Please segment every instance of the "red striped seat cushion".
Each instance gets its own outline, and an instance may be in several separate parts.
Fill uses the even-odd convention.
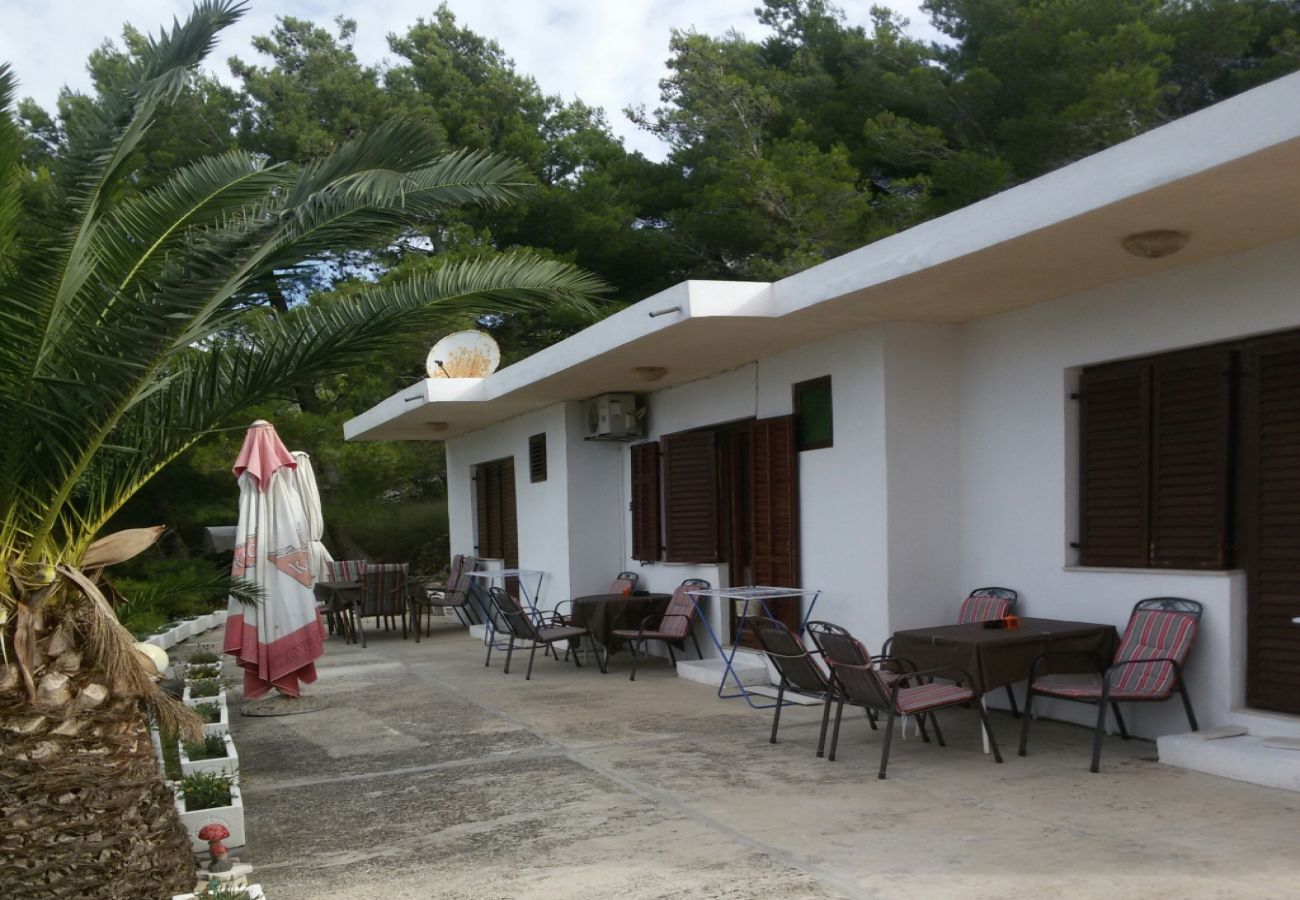
[[[969,596],[962,603],[959,613],[958,624],[964,624],[1004,618],[1010,611],[1011,605],[1009,601],[1001,597],[981,596]]]
[[[976,699],[974,693],[970,688],[957,685],[936,682],[913,687],[900,689],[897,698],[898,712],[905,714],[912,714],[935,708]]]
[[[685,638],[690,631],[694,623],[695,605],[685,586],[679,586],[675,591],[666,610],[658,630],[660,634],[674,640]]]
[[[1180,666],[1184,663],[1194,641],[1198,623],[1195,617],[1184,613],[1155,610],[1136,610],[1131,618],[1116,656],[1116,662],[1166,657],[1176,660]],[[1175,685],[1175,670],[1168,662],[1152,662],[1144,664],[1125,666],[1116,671],[1111,686],[1112,696],[1126,695],[1153,698],[1169,697]]]

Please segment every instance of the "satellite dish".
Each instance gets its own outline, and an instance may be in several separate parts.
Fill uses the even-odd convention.
[[[468,330],[450,334],[439,340],[429,352],[426,362],[426,369],[430,378],[482,378],[494,372],[500,364],[500,353],[498,345],[490,335],[478,331]]]

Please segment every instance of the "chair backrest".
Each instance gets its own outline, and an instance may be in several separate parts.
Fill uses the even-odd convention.
[[[332,560],[326,562],[327,568],[328,580],[332,582],[343,582],[360,583],[367,564],[366,560]]]
[[[457,581],[464,566],[466,558],[464,554],[455,554],[451,559],[445,584],[449,586],[453,584]]]
[[[684,580],[674,592],[658,629],[660,633],[676,639],[684,639],[694,628],[698,608],[689,593],[693,590],[706,590],[711,586],[707,580],[693,578]]]
[[[963,624],[1004,618],[1011,613],[1018,599],[1018,593],[1012,589],[1000,587],[984,587],[973,590],[961,605],[958,622]]]
[[[1203,607],[1199,602],[1182,598],[1161,597],[1141,600],[1135,605],[1115,658],[1116,662],[1163,658],[1174,659],[1181,668],[1189,654],[1195,639]],[[1165,696],[1172,692],[1175,682],[1175,668],[1166,662],[1154,662],[1144,665],[1125,666],[1117,671],[1110,690],[1117,692]]]
[[[830,670],[835,683],[848,699],[854,702],[877,708],[888,709],[890,702],[890,689],[880,677],[871,660],[870,655],[866,648],[846,630],[839,626],[824,622],[808,622],[807,628]]]
[[[609,591],[610,594],[621,594],[635,590],[639,577],[637,573],[624,571],[619,573],[612,582]]]
[[[759,644],[785,681],[799,690],[808,693],[826,693],[830,688],[829,680],[798,636],[792,632],[782,622],[764,617],[750,617],[747,622]]]
[[[486,589],[488,597],[496,611],[499,622],[514,637],[525,640],[536,640],[537,631],[532,619],[515,598],[502,588],[497,586],[491,586]]]
[[[361,601],[365,615],[395,615],[405,612],[407,607],[407,581],[409,573],[409,565],[405,563],[384,564],[366,563],[361,578]]]

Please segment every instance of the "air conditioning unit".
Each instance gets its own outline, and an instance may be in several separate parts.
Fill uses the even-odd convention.
[[[592,398],[586,402],[587,427],[585,439],[591,441],[633,441],[644,437],[645,409],[639,407],[637,395],[630,393],[611,393]]]

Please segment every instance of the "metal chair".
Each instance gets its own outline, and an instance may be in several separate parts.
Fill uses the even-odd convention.
[[[610,585],[609,594],[618,594],[629,593],[635,590],[639,577],[637,573],[628,571],[624,571],[619,573]]]
[[[955,667],[900,672],[891,682],[886,680],[863,645],[846,632],[840,630],[814,632],[816,641],[825,654],[835,689],[837,706],[829,758],[834,761],[844,703],[849,703],[887,717],[878,778],[885,779],[895,721],[898,716],[916,716],[923,741],[930,742],[924,721],[929,718],[940,746],[946,746],[935,712],[942,708],[966,704],[972,704],[989,738],[991,749],[997,763],[1003,761],[986,713],[973,689],[962,684],[973,682],[969,674]],[[936,675],[946,676],[955,682],[910,683]]]
[[[456,554],[452,559],[447,578],[443,584],[426,583],[413,589],[411,593],[412,614],[415,625],[416,643],[420,640],[418,615],[422,610],[425,617],[425,637],[430,635],[430,623],[433,608],[451,609],[462,626],[471,624],[468,612],[470,601],[471,580],[469,574],[477,567],[477,559],[471,555]]]
[[[407,592],[409,564],[383,564],[367,563],[361,578],[360,597],[353,607],[362,648],[367,646],[362,620],[366,616],[387,617],[401,616],[403,639],[407,637],[407,617],[410,610]]]
[[[493,586],[487,589],[488,598],[494,607],[508,637],[507,653],[504,673],[508,674],[516,641],[526,642],[530,651],[526,680],[530,680],[537,647],[542,646],[548,647],[561,641],[568,641],[590,635],[587,629],[562,624],[553,619],[547,619],[535,609],[524,607],[501,588]],[[489,666],[493,645],[489,641],[485,665]],[[577,654],[573,654],[575,665],[582,668]],[[604,665],[602,661],[600,670],[604,673]]]
[[[823,713],[817,753],[819,757],[823,755],[831,705],[834,695],[834,685],[828,673],[818,664],[814,654],[820,655],[820,651],[809,651],[799,637],[779,621],[765,617],[750,617],[747,622],[760,647],[772,662],[780,677],[769,742],[776,743],[781,713],[786,692],[791,689],[804,696],[823,700]]]
[[[972,591],[962,603],[959,611],[958,624],[982,622],[993,619],[1002,619],[1012,614],[1018,599],[1018,591],[1003,587],[982,587]],[[1006,685],[1005,690],[1013,716],[1018,718],[1020,714],[1016,698],[1011,685]]]
[[[684,580],[674,593],[665,612],[661,617],[647,616],[636,629],[616,629],[611,632],[612,636],[632,642],[633,656],[630,680],[635,681],[639,654],[651,639],[663,641],[668,651],[672,666],[676,669],[676,657],[673,651],[674,646],[684,652],[687,636],[693,642],[698,659],[703,657],[694,632],[698,609],[690,594],[690,590],[704,590],[710,587],[709,581],[694,578]],[[658,625],[652,628],[657,619]]]
[[[1092,704],[1098,707],[1090,771],[1098,773],[1108,705],[1113,711],[1122,739],[1129,739],[1118,702],[1159,702],[1169,699],[1175,691],[1181,698],[1192,731],[1199,730],[1182,674],[1182,667],[1194,643],[1203,609],[1202,603],[1184,598],[1158,597],[1138,601],[1134,607],[1114,659],[1108,666],[1097,658],[1093,672],[1037,676],[1040,666],[1054,656],[1081,656],[1067,651],[1047,652],[1039,655],[1032,664],[1019,744],[1019,756],[1026,756],[1033,698],[1037,695]]]
[[[351,587],[336,587],[326,588],[316,585],[314,590],[318,603],[317,610],[325,612],[329,634],[339,633],[346,642],[355,642],[356,622],[352,615],[352,606],[359,595],[361,578],[367,564],[365,560],[326,560],[327,581],[334,585],[350,585]]]

